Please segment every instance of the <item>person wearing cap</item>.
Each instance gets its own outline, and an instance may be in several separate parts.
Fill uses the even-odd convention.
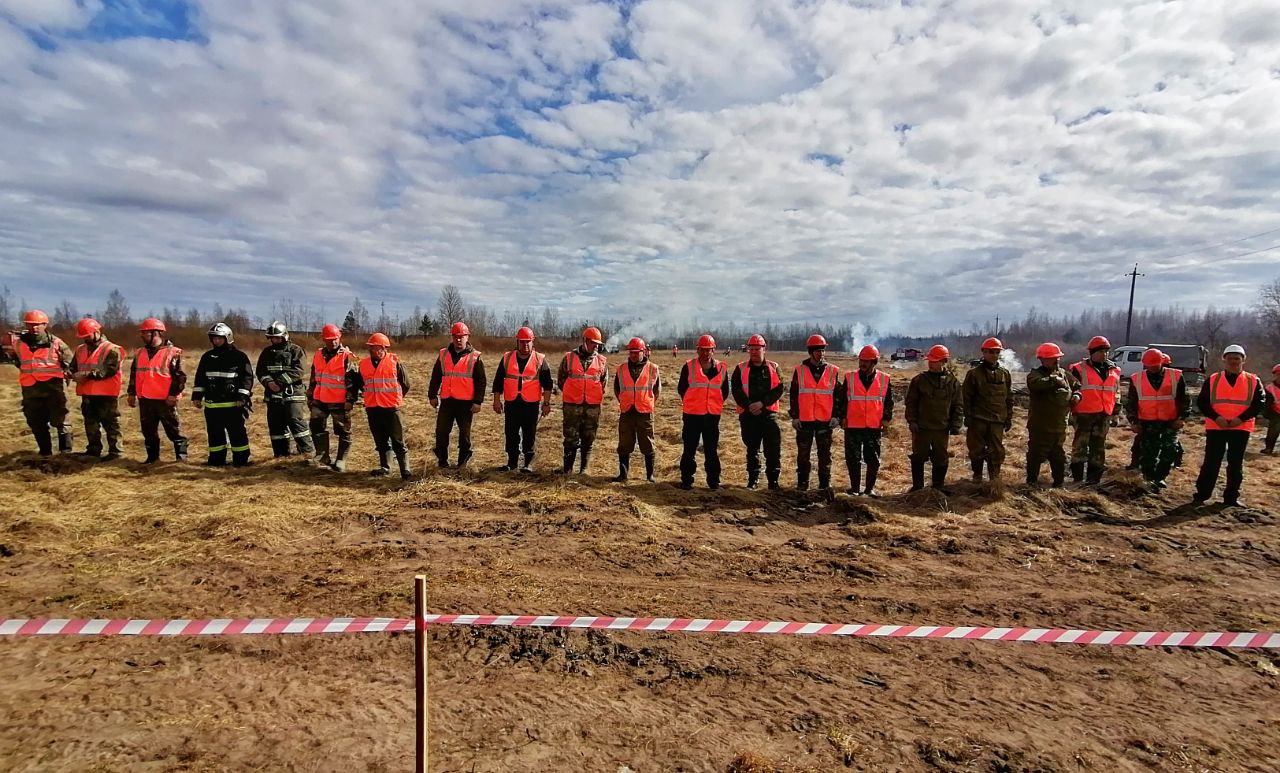
[[[926,352],[927,369],[911,378],[905,400],[905,416],[911,436],[912,445],[910,455],[912,483],[909,493],[924,489],[924,469],[926,463],[931,463],[931,486],[940,493],[948,494],[945,484],[949,463],[949,435],[960,435],[964,417],[963,396],[960,381],[946,368],[951,354],[946,346],[937,343]]]
[[[1109,358],[1111,344],[1104,336],[1095,336],[1088,343],[1088,358],[1071,364],[1068,369],[1081,385],[1080,400],[1072,408],[1072,417],[1075,427],[1070,468],[1074,483],[1100,484],[1105,468],[1106,441],[1112,417],[1116,410],[1122,373],[1118,365]]]
[[[389,456],[394,453],[402,480],[411,476],[401,414],[405,396],[409,391],[410,385],[406,370],[395,355],[390,352],[391,342],[388,336],[376,331],[366,341],[368,357],[360,360],[354,382],[357,396],[362,394],[368,423],[380,465],[369,474],[380,477],[390,474]]]
[[[736,406],[742,438],[746,449],[747,489],[756,489],[761,472],[760,453],[763,448],[765,474],[769,490],[778,490],[781,467],[781,431],[777,422],[780,400],[785,388],[778,363],[766,359],[767,341],[761,334],[753,334],[746,343],[747,361],[736,365],[731,377],[731,390]]]
[[[555,387],[545,355],[535,351],[535,335],[531,328],[524,326],[516,332],[515,349],[505,353],[497,365],[493,381],[493,411],[504,415],[504,426],[506,461],[498,470],[505,472],[518,470],[531,473],[535,452],[536,431],[540,416],[544,417],[549,414]],[[519,463],[521,451],[524,456],[523,467]]]
[[[1140,471],[1145,481],[1155,492],[1166,488],[1165,481],[1175,462],[1178,433],[1189,414],[1190,404],[1181,370],[1167,367],[1164,355],[1159,349],[1151,348],[1143,353],[1141,361],[1143,369],[1132,378],[1125,400],[1125,412],[1131,429],[1139,440]]]
[[[661,390],[659,367],[651,362],[648,347],[643,339],[634,336],[627,345],[628,360],[618,367],[614,380],[614,393],[619,403],[618,448],[618,474],[612,481],[622,483],[628,480],[631,453],[638,443],[645,467],[645,479],[654,482],[655,451],[653,443],[653,416]]]
[[[71,366],[77,394],[81,396],[81,410],[86,434],[87,448],[82,454],[91,459],[100,459],[103,449],[103,434],[107,442],[107,461],[121,457],[119,413],[119,397],[122,390],[124,350],[107,339],[99,322],[91,318],[84,318],[77,323],[76,334],[82,342],[75,351]]]
[[[686,362],[682,368],[677,388],[682,400],[682,438],[683,450],[680,462],[681,481],[679,487],[686,490],[692,488],[697,467],[696,455],[700,443],[703,449],[705,475],[709,490],[720,488],[721,464],[718,453],[719,425],[724,403],[728,397],[730,389],[726,363],[714,359],[716,344],[712,335],[703,334],[696,343],[697,357]]]
[[[1243,369],[1247,357],[1243,346],[1234,344],[1227,346],[1222,355],[1224,369],[1209,376],[1201,390],[1196,407],[1204,417],[1205,437],[1204,457],[1196,483],[1193,503],[1202,504],[1210,498],[1215,488],[1224,456],[1227,468],[1222,500],[1227,506],[1245,506],[1239,498],[1243,481],[1243,466],[1247,445],[1257,417],[1265,409],[1267,392],[1258,376]]]
[[[26,312],[23,322],[25,331],[20,334],[6,336],[0,361],[14,364],[18,368],[22,397],[22,411],[35,440],[41,456],[53,455],[51,426],[57,431],[59,451],[65,453],[72,451],[72,431],[66,420],[68,411],[64,382],[75,374],[71,369],[73,353],[67,344],[47,331],[49,319],[45,312],[37,309]]]
[[[1047,461],[1051,470],[1052,487],[1060,488],[1065,484],[1066,464],[1065,446],[1068,427],[1068,416],[1072,407],[1080,402],[1080,384],[1071,372],[1059,366],[1064,351],[1055,343],[1043,343],[1037,348],[1036,355],[1041,364],[1027,374],[1029,401],[1027,425],[1028,429],[1028,448],[1026,458],[1026,481],[1029,486],[1038,484],[1040,468]]]
[[[341,343],[342,331],[337,325],[325,324],[321,332],[322,345],[313,356],[307,398],[309,413],[309,426],[315,447],[315,463],[342,473],[346,468],[346,458],[352,445],[351,416],[357,396],[355,380],[359,372],[359,357]],[[338,441],[334,456],[330,457],[330,434],[327,427],[330,421]]]
[[[254,373],[263,386],[267,424],[274,458],[291,456],[290,439],[294,441],[298,454],[302,455],[308,464],[314,464],[314,446],[306,410],[307,398],[304,374],[305,352],[301,346],[290,341],[287,327],[281,321],[272,321],[263,332],[269,344],[259,353]]]
[[[967,428],[966,440],[973,482],[980,483],[983,479],[983,468],[985,463],[989,481],[999,480],[1001,467],[1006,455],[1004,440],[1005,434],[1012,429],[1013,410],[1012,374],[999,362],[1004,346],[998,338],[992,337],[982,342],[982,362],[968,371],[962,385],[964,420]]]
[[[806,346],[809,356],[795,368],[789,394],[789,411],[792,425],[796,434],[797,456],[797,490],[808,490],[810,481],[812,449],[816,443],[818,462],[818,489],[825,491],[830,490],[831,460],[831,448],[834,428],[840,425],[840,419],[835,413],[835,399],[840,386],[839,381],[840,373],[837,367],[825,361],[826,340],[821,334],[813,334],[807,339]]]
[[[893,415],[893,400],[889,375],[877,369],[880,355],[878,349],[870,344],[860,349],[858,370],[844,373],[844,383],[836,392],[835,415],[843,420],[845,459],[850,482],[849,494],[880,498],[875,486],[880,465],[881,441],[883,432],[889,428]],[[861,489],[863,461],[866,465],[865,489]]]
[[[224,467],[230,449],[233,466],[242,467],[248,464],[251,450],[245,422],[251,411],[251,397],[255,374],[248,356],[234,345],[234,334],[229,325],[218,321],[207,332],[211,347],[201,355],[194,378],[192,397],[194,407],[203,411],[208,441],[208,466]]]
[[[451,324],[451,344],[439,351],[433,367],[428,388],[428,401],[437,410],[434,451],[440,468],[449,468],[450,435],[455,424],[458,429],[458,454],[456,466],[462,468],[472,456],[472,430],[473,418],[482,408],[487,384],[484,366],[480,352],[469,344],[469,327],[461,321]]]
[[[582,335],[582,342],[578,348],[566,353],[560,363],[557,375],[557,384],[562,397],[563,459],[562,473],[568,474],[573,471],[575,459],[579,460],[578,473],[585,473],[588,467],[592,448],[597,432],[608,372],[607,359],[599,350],[604,340],[599,328],[587,326]]]
[[[189,441],[182,433],[179,416],[176,407],[184,391],[188,379],[181,362],[182,349],[174,345],[168,338],[166,325],[157,318],[147,318],[140,324],[140,336],[144,346],[134,353],[127,390],[129,407],[138,409],[146,456],[143,464],[153,464],[159,461],[160,446],[159,427],[163,428],[168,439],[173,443],[176,461],[186,461]]]
[[[1275,453],[1277,440],[1280,436],[1280,363],[1272,367],[1272,381],[1266,385],[1267,399],[1267,408],[1265,414],[1269,422],[1268,430],[1265,436],[1263,454],[1271,455]]]

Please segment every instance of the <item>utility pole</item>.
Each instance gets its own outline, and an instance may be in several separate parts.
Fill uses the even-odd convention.
[[[995,329],[993,335],[999,336],[1000,332],[1000,318],[998,314],[995,317]]]
[[[1138,264],[1135,263],[1133,270],[1125,275],[1131,277],[1131,286],[1129,300],[1128,313],[1126,327],[1125,344],[1127,347],[1130,343],[1130,339],[1132,320],[1134,299],[1136,284],[1136,278],[1146,275],[1137,272]]]

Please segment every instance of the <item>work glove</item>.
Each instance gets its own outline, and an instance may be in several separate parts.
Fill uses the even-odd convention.
[[[203,400],[196,397],[193,401],[193,405],[197,410],[201,410],[203,407]]]
[[[837,417],[832,417],[829,421],[829,427],[834,428],[838,428],[840,425],[840,419]]]
[[[430,397],[429,400],[430,405],[434,408],[439,408],[439,399],[436,397]]]
[[[127,403],[130,408],[137,408],[137,397],[134,395],[129,395],[127,398]]]
[[[470,411],[473,415],[478,414],[481,410],[481,404],[477,403],[472,403]]]
[[[793,429],[798,432],[801,428],[801,423],[799,419],[793,419],[791,422]]]
[[[493,400],[493,411],[498,414],[502,414],[504,409],[503,403],[496,395]]]
[[[166,405],[170,407],[175,407],[178,403],[178,397],[175,395],[169,395],[165,400]]]

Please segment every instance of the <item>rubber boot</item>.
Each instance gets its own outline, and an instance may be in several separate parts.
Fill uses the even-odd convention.
[[[758,488],[759,473],[758,471],[748,472],[748,479],[746,487],[749,491]]]
[[[232,451],[232,465],[235,467],[244,467],[249,465],[250,455],[250,450],[246,450],[242,451]]]
[[[505,464],[497,468],[497,471],[502,472],[508,472],[515,471],[518,467],[518,461],[519,455],[518,453],[514,455],[508,455],[507,460]]]
[[[103,461],[113,461],[122,457],[122,451],[118,444],[114,443],[110,443],[106,454],[103,458]]]
[[[1001,463],[993,462],[990,460],[987,461],[988,472],[988,476],[993,483],[998,482],[1001,478]]]
[[[335,471],[342,472],[346,470],[346,458],[349,452],[351,445],[350,441],[340,440],[339,441],[332,463],[328,466]]]
[[[911,459],[911,471],[912,483],[908,493],[922,490],[924,487],[924,472],[925,460],[919,460]]]
[[[1086,477],[1086,483],[1092,485],[1096,485],[1101,483],[1105,468],[1103,466],[1091,464],[1087,466]]]
[[[862,465],[859,463],[851,463],[847,468],[850,484],[847,492],[852,495],[857,496],[861,494],[861,469]]]
[[[146,456],[143,462],[145,464],[153,464],[159,461],[159,457],[160,451],[159,442],[158,440],[154,442],[148,440],[145,444]]]
[[[73,449],[73,437],[71,433],[59,429],[58,434],[58,449],[59,453],[70,453]]]
[[[624,483],[628,480],[629,464],[629,454],[618,453],[618,475],[612,478],[612,482],[620,483]]]
[[[400,477],[406,480],[411,478],[412,474],[409,465],[407,450],[396,452],[396,457],[398,465]]]
[[[945,481],[948,469],[948,464],[938,465],[934,464],[932,468],[931,475],[931,487],[943,495],[950,495],[949,491],[945,486]]]
[[[562,474],[568,475],[572,473],[577,453],[577,448],[573,449],[565,449],[563,456],[563,461]]]
[[[469,460],[473,455],[473,453],[469,448],[466,452],[460,452],[456,466],[461,469]]]
[[[1082,483],[1085,479],[1085,462],[1073,462],[1070,466],[1070,470],[1073,483]]]
[[[326,467],[331,466],[332,462],[330,458],[330,435],[327,433],[313,433],[313,438],[315,450],[315,454],[314,458],[317,465]]]
[[[655,454],[643,455],[645,470],[646,480],[651,483],[655,481],[654,475],[655,459]]]
[[[181,462],[186,461],[188,454],[188,441],[186,439],[174,441],[174,446],[175,460]]]
[[[222,467],[226,465],[226,461],[227,453],[225,447],[223,450],[217,451],[209,451],[207,462],[206,461],[207,466],[216,467]]]
[[[585,474],[588,468],[591,454],[591,447],[586,445],[581,448],[581,452],[579,462],[579,474]]]
[[[532,466],[534,458],[534,453],[524,454],[524,460],[523,464],[520,468],[521,472],[529,473],[533,472]]]
[[[1051,459],[1049,462],[1051,472],[1053,488],[1063,488],[1065,481],[1065,462]]]
[[[879,466],[877,465],[867,464],[865,487],[863,493],[866,496],[878,499],[881,495],[876,491],[875,486],[878,474]]]
[[[971,472],[971,479],[973,483],[978,484],[983,481],[982,468],[983,470],[983,460],[970,460]]]
[[[820,471],[818,478],[818,491],[826,491],[830,490],[830,476],[829,472],[824,476]]]
[[[1041,465],[1040,463],[1033,464],[1028,461],[1026,472],[1026,481],[1027,485],[1032,486],[1038,485]]]
[[[388,475],[390,471],[389,458],[390,452],[386,450],[378,450],[379,466],[371,471],[370,475],[379,477]]]

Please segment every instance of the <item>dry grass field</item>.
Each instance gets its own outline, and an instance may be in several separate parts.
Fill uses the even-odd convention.
[[[727,491],[677,490],[679,411],[673,388],[661,404],[657,433],[661,483],[612,484],[616,427],[610,398],[590,475],[559,477],[559,409],[540,426],[538,475],[501,474],[501,419],[486,408],[477,425],[477,454],[470,469],[441,471],[427,465],[434,415],[425,402],[428,355],[413,354],[407,422],[417,481],[369,478],[374,453],[361,414],[350,472],[343,475],[270,459],[263,412],[252,415],[255,464],[244,470],[203,468],[203,422],[187,400],[181,414],[192,443],[192,461],[143,467],[135,413],[125,413],[128,460],[100,466],[69,456],[40,461],[18,411],[17,380],[7,368],[0,391],[0,607],[6,617],[411,616],[411,575],[430,576],[432,612],[725,617],[840,622],[1189,630],[1280,630],[1280,459],[1249,455],[1245,496],[1252,510],[1185,509],[1204,440],[1199,428],[1186,433],[1187,463],[1161,498],[1144,494],[1124,466],[1130,435],[1113,432],[1110,471],[1101,489],[1003,489],[958,483],[948,499],[928,491],[907,496],[906,436],[900,425],[887,441],[882,500],[747,490],[735,419],[725,416],[722,443]],[[1275,653],[921,641],[438,628],[430,634],[433,769],[443,771],[676,771],[942,770],[947,771],[1275,770],[1280,756],[1280,661]],[[413,765],[411,635],[208,638],[11,639],[0,641],[0,768],[7,770],[407,770]],[[1026,430],[1017,428],[1005,475],[1020,482]],[[784,430],[784,486],[793,483],[794,441]],[[655,358],[674,388],[676,361],[667,352]],[[953,479],[968,477],[958,437]],[[843,491],[842,451],[836,442],[836,484]],[[801,355],[781,355],[788,371]]]

